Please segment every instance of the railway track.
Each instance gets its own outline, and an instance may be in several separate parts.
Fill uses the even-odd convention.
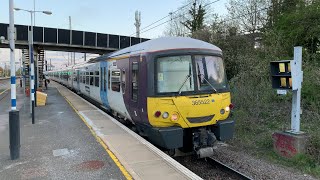
[[[187,168],[202,178],[206,180],[240,180],[238,179],[245,180],[250,180],[253,179],[244,174],[234,169],[227,165],[223,164],[223,163],[212,158],[198,159],[194,156],[182,156],[178,157],[174,157],[174,159]]]
[[[226,165],[219,161],[212,158],[206,158],[206,161],[212,165],[215,166],[219,166],[220,169],[222,169],[227,172],[231,174],[238,179],[245,180],[251,180],[253,179],[240,172],[234,169],[229,166]]]

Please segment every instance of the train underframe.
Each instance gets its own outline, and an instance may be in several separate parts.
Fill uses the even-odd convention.
[[[178,149],[183,152],[188,153],[192,152],[197,155],[198,158],[203,158],[208,157],[213,155],[214,151],[214,147],[217,141],[225,141],[230,139],[233,137],[234,129],[234,120],[225,120],[219,122],[215,125],[191,128],[171,127],[156,128],[146,125],[140,124],[136,124],[137,132],[141,135],[145,137],[151,142],[155,145],[163,149],[168,151],[169,155],[173,156],[176,149]]]

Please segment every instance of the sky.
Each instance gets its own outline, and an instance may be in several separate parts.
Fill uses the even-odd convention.
[[[164,17],[186,4],[187,0],[112,0],[114,1],[106,0],[14,0],[14,6],[23,9],[33,10],[34,2],[35,1],[36,10],[46,11],[50,11],[54,14],[48,15],[37,12],[35,19],[35,25],[38,26],[69,29],[69,16],[71,16],[71,23],[72,29],[77,30],[131,36],[135,36],[134,15],[136,10],[141,11],[141,29],[156,21]],[[68,57],[68,53],[58,52],[46,52],[47,59],[52,59],[52,63],[59,67],[66,63]],[[9,23],[9,0],[0,0],[0,23]],[[162,36],[167,24],[165,24],[141,34],[141,37],[146,38],[156,38]],[[228,0],[221,0],[212,4],[209,13],[215,13],[222,15],[227,13],[225,6]],[[15,11],[15,24],[30,25],[30,17],[29,13],[21,11]],[[3,67],[5,62],[9,63],[9,53],[8,49],[0,49],[0,66]],[[76,56],[77,62],[83,61],[83,54],[77,52]],[[20,50],[16,50],[15,60],[19,62],[20,54]],[[206,0],[209,2],[213,2],[215,0]],[[161,23],[166,21],[169,19],[164,19]],[[94,57],[94,55],[90,55],[90,57]]]

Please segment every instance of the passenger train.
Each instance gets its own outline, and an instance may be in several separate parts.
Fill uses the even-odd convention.
[[[51,79],[60,83],[96,102],[116,116],[134,125],[138,133],[157,146],[167,150],[174,154],[174,150],[179,149],[184,152],[195,152],[200,158],[212,156],[215,142],[228,140],[233,137],[234,127],[234,121],[228,117],[232,108],[230,92],[227,81],[221,49],[214,45],[195,39],[183,37],[166,37],[151,40],[108,54],[92,59],[84,64],[46,72]]]

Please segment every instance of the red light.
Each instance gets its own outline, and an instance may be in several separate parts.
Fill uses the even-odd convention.
[[[235,106],[231,103],[229,106],[230,109],[233,109],[234,107]]]
[[[159,117],[161,116],[161,112],[160,111],[156,111],[154,115],[154,116],[158,118]]]

